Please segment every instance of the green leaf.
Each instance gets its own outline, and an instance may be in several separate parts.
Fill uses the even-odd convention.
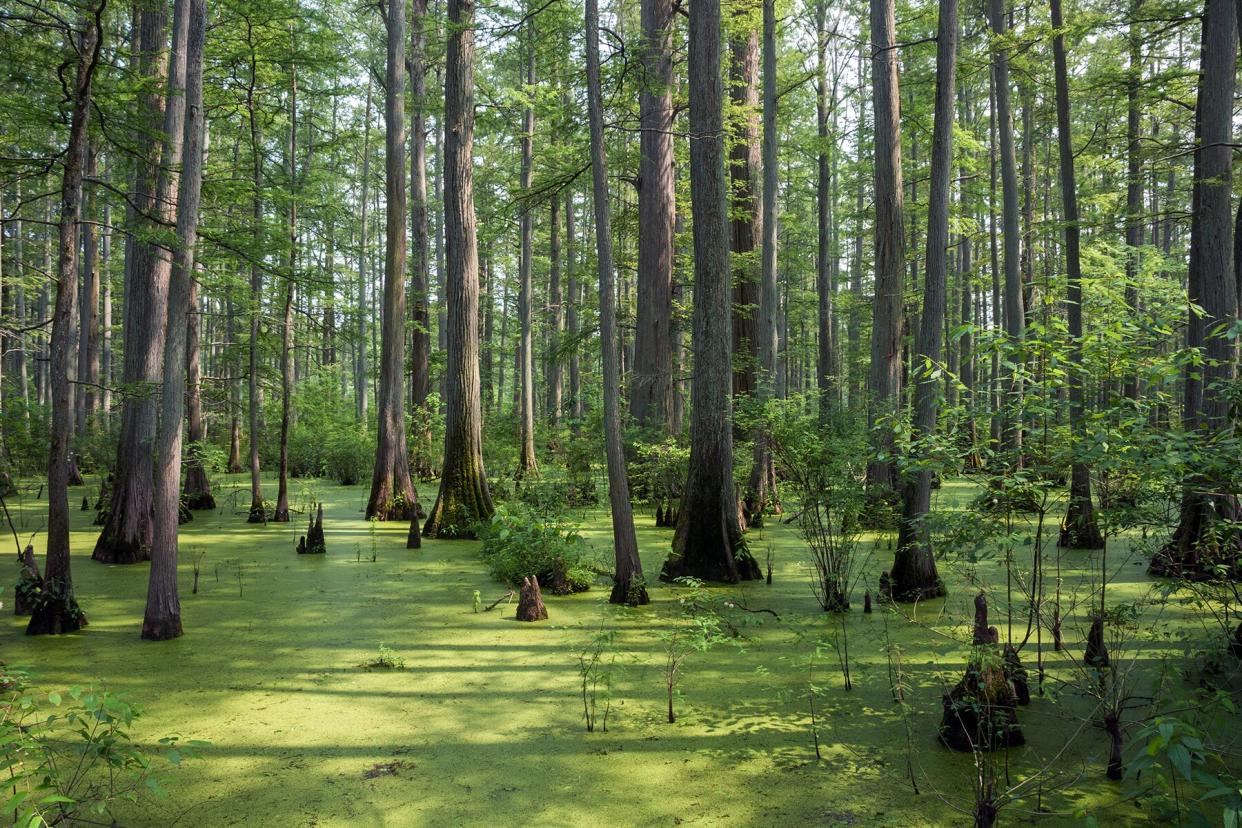
[[[1184,745],[1176,744],[1170,748],[1168,754],[1170,762],[1187,781],[1191,781],[1191,757],[1189,752]]]

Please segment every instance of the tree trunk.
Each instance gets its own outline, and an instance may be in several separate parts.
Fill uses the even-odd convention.
[[[638,240],[637,309],[633,367],[629,400],[631,415],[638,426],[668,433],[672,422],[673,374],[671,361],[673,252],[674,244],[676,171],[673,144],[672,67],[675,6],[672,0],[641,0],[642,33],[640,59],[642,66],[639,101],[641,135],[638,180]]]
[[[900,102],[898,72],[898,53],[895,43],[895,14],[893,0],[870,0],[872,48],[875,168],[875,289],[871,343],[871,362],[867,385],[868,405],[868,427],[871,433],[872,448],[877,457],[869,462],[867,472],[868,495],[874,501],[889,502],[897,492],[896,467],[892,459],[895,446],[894,427],[901,396],[901,348],[905,239],[900,128]]]
[[[569,416],[576,425],[580,422],[583,416],[581,395],[580,360],[578,343],[579,325],[579,309],[581,290],[577,275],[573,194],[571,190],[567,190],[565,198],[565,223],[566,227],[565,264],[568,296],[566,318],[567,331],[574,346],[569,361]]]
[[[41,594],[34,605],[26,631],[28,635],[69,633],[84,627],[87,622],[74,596],[71,573],[68,487],[73,424],[68,366],[75,333],[72,325],[73,309],[77,296],[78,235],[84,168],[86,159],[93,79],[100,54],[104,0],[99,7],[90,10],[81,36],[75,45],[78,59],[72,94],[73,106],[68,144],[63,159],[56,296],[51,345],[52,424],[48,466],[48,492],[49,498],[45,568]]]
[[[177,580],[182,438],[182,423],[185,406],[189,329],[195,313],[193,281],[204,150],[203,53],[206,24],[205,0],[178,0],[178,6],[187,5],[188,24],[184,41],[174,43],[174,55],[185,64],[184,160],[177,204],[177,234],[170,277],[163,365],[163,390],[156,453],[153,544],[142,639],[167,640],[183,634]]]
[[[445,451],[439,496],[427,519],[424,533],[432,538],[472,536],[474,522],[488,520],[494,511],[482,458],[482,424],[478,325],[478,265],[473,191],[474,71],[474,0],[449,0],[447,8],[449,31],[446,54],[444,137],[447,341]]]
[[[82,435],[98,409],[100,378],[100,340],[99,309],[101,276],[98,226],[92,191],[88,191],[84,197],[84,208],[86,220],[83,224],[83,280],[79,312],[80,332],[78,351],[77,391],[74,398],[77,411],[77,432]],[[92,178],[97,175],[97,150],[88,146],[86,175]]]
[[[839,378],[836,372],[836,341],[834,308],[837,260],[832,220],[835,203],[835,183],[831,169],[829,120],[831,110],[835,128],[836,83],[829,93],[827,55],[829,36],[827,25],[828,0],[819,0],[815,6],[817,41],[817,106],[816,119],[819,148],[817,155],[817,260],[816,280],[818,333],[817,344],[817,388],[821,413],[826,414],[839,403]]]
[[[993,36],[993,73],[996,103],[996,124],[999,147],[1002,193],[1002,228],[1004,287],[1004,326],[1008,347],[1020,352],[1023,346],[1025,323],[1020,265],[1020,239],[1017,169],[1013,135],[1013,121],[1010,103],[1009,63],[1008,48],[1003,45],[1007,30],[1005,0],[988,0],[988,13]],[[1006,360],[1013,365],[1002,410],[1002,446],[1009,452],[1011,465],[1016,468],[1022,467],[1022,404],[1023,388],[1020,356],[1012,353]]]
[[[370,150],[369,143],[371,119],[371,83],[368,75],[364,121],[363,151],[360,199],[360,215],[358,269],[357,349],[354,374],[355,388],[356,420],[365,426],[368,421],[368,381],[367,348],[368,337],[366,289],[369,280],[368,267],[368,218],[370,171]]]
[[[926,259],[922,312],[911,372],[914,385],[914,412],[911,437],[911,466],[903,481],[903,512],[898,534],[897,549],[890,577],[893,599],[905,601],[945,595],[945,585],[938,575],[927,518],[931,508],[932,470],[920,466],[928,460],[925,442],[934,438],[939,406],[939,381],[935,370],[943,361],[943,337],[947,298],[949,222],[953,150],[952,144],[958,36],[958,0],[939,0],[934,120],[927,222]]]
[[[297,219],[297,67],[294,63],[291,68],[290,107],[290,119],[287,160],[290,196],[287,220],[287,271],[285,275],[285,291],[281,351],[281,417],[278,454],[278,494],[271,520],[275,522],[288,522],[290,518],[288,487],[288,442],[291,425],[291,407],[293,388],[295,382],[294,345],[294,312],[297,282],[298,252]]]
[[[549,423],[554,426],[558,425],[561,419],[563,400],[563,373],[560,355],[563,324],[563,302],[561,281],[560,200],[554,197],[550,203],[550,210],[548,316],[548,344],[545,355],[546,415]]]
[[[1064,219],[1068,331],[1071,341],[1068,381],[1069,411],[1072,441],[1084,448],[1071,452],[1075,456],[1085,449],[1086,429],[1084,407],[1083,322],[1082,305],[1083,301],[1080,256],[1080,231],[1071,125],[1067,61],[1060,0],[1050,0],[1051,23],[1055,33],[1053,43],[1058,142]],[[1060,547],[1076,549],[1099,549],[1104,547],[1104,539],[1096,523],[1092,502],[1090,468],[1086,462],[1077,460],[1072,463],[1068,509],[1061,528]]]
[[[406,305],[405,285],[406,249],[405,100],[405,0],[390,0],[387,10],[387,74],[385,86],[386,233],[385,264],[379,388],[377,400],[377,445],[370,495],[366,509],[366,518],[381,520],[413,520],[417,511],[416,496],[411,482],[405,418],[404,368]]]
[[[732,291],[728,241],[728,201],[724,169],[723,92],[720,72],[720,0],[701,0],[690,15],[689,31],[691,196],[694,221],[694,368],[692,384],[693,402],[688,483],[684,487],[671,555],[664,565],[661,577],[666,581],[687,575],[707,580],[734,582],[760,578],[759,567],[744,545],[732,477],[733,453],[730,384],[731,371],[730,302]]]
[[[105,563],[132,563],[149,559],[152,542],[153,488],[153,451],[157,427],[157,389],[162,379],[162,360],[167,319],[167,295],[171,266],[171,251],[152,243],[134,240],[132,270],[127,286],[125,328],[127,332],[123,381],[133,391],[125,397],[115,477],[109,509],[92,558]],[[174,9],[173,48],[168,66],[167,88],[162,121],[163,146],[156,162],[159,170],[151,200],[144,206],[159,222],[174,222],[178,174],[181,164],[184,119],[185,49],[188,7],[183,0]],[[142,62],[151,61],[143,77],[157,78],[165,40],[165,18],[142,12]],[[153,93],[148,95],[142,106],[152,121],[162,104],[159,96]]]
[[[733,118],[737,121],[731,140],[728,165],[730,192],[729,216],[731,263],[736,262],[732,292],[732,389],[735,396],[754,392],[758,339],[756,325],[760,294],[760,269],[754,253],[762,234],[762,206],[756,195],[762,161],[759,121],[759,33],[745,21],[755,0],[747,0],[731,10],[743,29],[730,43],[730,92]]]
[[[611,604],[645,605],[649,601],[636,539],[621,431],[620,385],[613,285],[613,257],[603,125],[603,109],[599,62],[597,0],[586,0],[585,14],[588,104],[599,293],[603,382],[604,432],[615,559],[614,585],[610,597]]]
[[[1207,0],[1203,24],[1204,29],[1197,113],[1195,188],[1198,196],[1192,219],[1192,251],[1199,252],[1190,269],[1189,301],[1202,308],[1202,315],[1190,312],[1189,346],[1196,319],[1204,356],[1197,393],[1187,392],[1187,424],[1206,450],[1208,441],[1228,438],[1232,431],[1229,396],[1217,387],[1235,379],[1236,348],[1226,329],[1237,319],[1237,300],[1233,261],[1233,217],[1231,213],[1232,167],[1232,103],[1235,85],[1235,62],[1237,47],[1236,6],[1228,0]],[[1237,577],[1241,542],[1233,524],[1242,518],[1238,498],[1219,483],[1220,472],[1196,470],[1185,481],[1178,526],[1168,544],[1151,560],[1151,573],[1195,578],[1214,577],[1213,567],[1222,563]]]
[[[426,0],[412,0],[409,71],[412,90],[410,211],[411,229],[410,253],[412,290],[411,389],[410,403],[415,410],[426,408],[430,388],[429,233],[426,172]],[[429,429],[415,436],[420,466],[415,472],[429,477],[432,473],[432,462],[430,456],[431,435]]]
[[[778,344],[777,241],[777,164],[776,20],[774,0],[763,0],[763,70],[762,219],[760,301],[755,327],[759,359],[755,388],[758,400],[762,403],[773,397],[776,381]],[[775,473],[770,435],[761,429],[755,436],[752,468],[745,496],[745,516],[748,524],[761,523],[763,514],[775,500]]]
[[[520,207],[520,248],[518,314],[520,322],[519,346],[517,356],[519,384],[519,456],[514,478],[518,481],[538,472],[534,444],[534,405],[532,280],[533,264],[533,216],[528,202]],[[532,184],[533,140],[535,121],[533,102],[528,101],[524,111],[521,151],[520,187],[524,196],[529,196]],[[524,83],[530,95],[535,87],[535,35],[532,18],[526,22]]]
[[[1143,71],[1142,40],[1137,20],[1144,0],[1131,0],[1128,43],[1129,51],[1127,85],[1127,146],[1126,255],[1126,303],[1132,314],[1137,314],[1139,310],[1138,282],[1140,261],[1139,250],[1143,243],[1144,230],[1143,213],[1143,183],[1141,161],[1142,144],[1141,140],[1142,116],[1139,98]],[[1123,394],[1129,399],[1137,401],[1140,396],[1140,381],[1137,373],[1132,373],[1125,378]]]
[[[188,422],[188,439],[191,445],[202,444],[206,438],[201,399],[201,353],[200,342],[201,316],[198,311],[197,282],[191,277],[186,327],[185,358],[187,373],[187,386],[186,411]],[[216,505],[207,471],[199,459],[192,454],[186,461],[186,476],[184,488],[186,507],[192,510],[213,510]],[[187,129],[187,141],[190,136]],[[170,322],[174,317],[170,314]]]

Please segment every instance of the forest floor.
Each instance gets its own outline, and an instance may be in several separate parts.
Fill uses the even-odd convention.
[[[74,579],[90,626],[79,635],[29,640],[7,609],[0,628],[0,658],[32,669],[46,689],[93,681],[124,694],[144,709],[133,736],[147,745],[168,734],[210,741],[200,757],[160,772],[169,799],[144,801],[121,814],[126,825],[394,826],[511,823],[554,825],[968,825],[975,769],[972,756],[951,753],[936,742],[942,693],[959,679],[967,656],[973,595],[980,584],[992,595],[992,620],[1006,640],[1004,556],[992,553],[970,564],[951,549],[941,566],[950,598],[863,615],[861,585],[845,623],[854,690],[846,693],[835,648],[842,622],[820,611],[809,587],[806,556],[795,526],[774,523],[749,535],[758,558],[774,549],[774,580],[730,591],[740,603],[780,614],[750,613],[741,649],[727,644],[686,658],[676,725],[666,723],[663,631],[678,623],[677,590],[654,585],[649,608],[611,608],[604,585],[571,597],[546,596],[550,620],[518,624],[511,605],[475,613],[475,590],[486,604],[505,593],[480,563],[476,541],[425,541],[421,551],[405,550],[406,525],[364,522],[365,489],[294,480],[291,499],[298,510],[317,498],[325,503],[327,556],[297,556],[293,548],[307,521],[303,512],[289,524],[246,525],[247,488],[240,475],[217,481],[218,508],[183,527],[180,576],[185,637],[158,644],[139,640],[148,569],[92,563],[93,512],[73,512]],[[1105,825],[1132,824],[1148,818],[1126,786],[1103,780],[1108,740],[1092,723],[1081,659],[1086,603],[1099,555],[1066,551],[1061,560],[1065,603],[1079,602],[1065,625],[1066,652],[1053,653],[1044,634],[1050,693],[1019,712],[1028,746],[1009,751],[1009,779],[1030,795],[1002,813],[1002,824],[1027,823],[1042,805],[1042,824],[1080,824],[1073,811],[1087,807]],[[1183,658],[1182,632],[1201,640],[1209,633],[1183,603],[1146,611],[1126,655],[1138,696],[1158,681],[1181,681],[1166,668]],[[577,656],[601,627],[616,628],[614,685],[607,732],[585,733]],[[1110,551],[1110,603],[1142,600],[1152,588],[1139,555],[1128,561],[1124,540]],[[669,548],[672,531],[656,529],[650,511],[636,515],[644,569],[653,579]],[[41,529],[46,513],[28,480],[25,502],[9,501],[22,540]],[[887,536],[867,536],[869,584],[891,560]],[[584,513],[586,538],[607,553],[608,515],[598,508]],[[893,701],[886,642],[898,647],[908,713]],[[972,496],[972,485],[955,481],[936,494],[937,508],[961,507]],[[367,669],[382,644],[404,660],[404,670]],[[813,675],[822,761],[813,752],[808,684]],[[1018,524],[1014,555],[1027,567],[1029,524]],[[190,594],[194,561],[201,560],[198,594]],[[1034,685],[1034,641],[1023,652]],[[70,495],[96,497],[97,479]],[[1026,632],[1025,614],[1013,619],[1015,638]],[[419,486],[429,504],[435,484]]]

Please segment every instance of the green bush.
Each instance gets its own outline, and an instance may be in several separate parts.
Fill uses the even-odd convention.
[[[129,730],[142,711],[119,695],[95,688],[75,686],[61,692],[40,690],[32,684],[29,673],[0,664],[0,743],[5,755],[7,796],[3,808],[18,827],[29,828],[68,823],[117,824],[112,811],[118,803],[136,802],[145,789],[163,797],[152,756],[138,749],[132,742]],[[177,766],[184,757],[194,756],[194,749],[206,742],[184,741],[175,736],[158,740],[164,761]]]
[[[523,506],[500,506],[488,522],[476,525],[475,533],[483,541],[482,556],[492,576],[516,589],[525,577],[538,576],[541,586],[560,596],[590,589],[593,579],[593,572],[587,557],[587,547],[579,533],[563,520],[538,514]]]

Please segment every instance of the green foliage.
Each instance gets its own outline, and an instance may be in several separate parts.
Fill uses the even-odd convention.
[[[632,496],[639,501],[658,504],[677,497],[688,475],[689,463],[689,448],[681,445],[672,438],[657,442],[641,443],[634,445],[635,460],[629,466]]]
[[[364,665],[367,669],[398,670],[404,670],[406,666],[405,661],[403,657],[395,653],[392,649],[381,643],[378,650],[377,654],[369,659]]]
[[[1232,775],[1226,756],[1206,744],[1203,733],[1190,724],[1174,716],[1158,716],[1134,734],[1131,744],[1133,756],[1127,767],[1127,774],[1142,780],[1145,774],[1150,777],[1154,786],[1151,796],[1161,813],[1183,825],[1207,826],[1217,824],[1208,816],[1213,808],[1220,807],[1224,824],[1228,828],[1236,828],[1242,821],[1242,781]]]
[[[0,664],[0,745],[3,749],[8,797],[1,808],[22,828],[34,828],[70,822],[113,824],[112,810],[120,802],[136,802],[144,790],[161,797],[165,795],[156,777],[154,757],[133,744],[130,731],[141,710],[123,697],[94,687],[73,686],[64,691],[38,689],[27,672]],[[171,736],[160,739],[160,757],[170,765],[179,765],[184,758],[197,757],[196,749],[208,743]]]
[[[501,505],[490,520],[476,525],[475,533],[482,541],[482,557],[493,577],[513,588],[521,584],[524,577],[537,576],[543,588],[560,595],[584,591],[590,588],[595,576],[589,564],[586,544],[575,528],[563,520],[543,515],[523,505]]]
[[[607,722],[611,707],[613,674],[616,664],[616,654],[613,650],[617,631],[600,627],[578,652],[577,657],[586,732],[594,732],[598,722],[603,732],[607,732]],[[601,699],[603,704],[602,716],[597,712]]]

